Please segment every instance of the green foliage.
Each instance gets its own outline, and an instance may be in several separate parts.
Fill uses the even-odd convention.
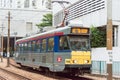
[[[105,29],[103,30],[104,29],[99,29],[95,27],[92,26],[91,31],[91,47],[95,47],[93,48],[98,47],[105,47],[106,45],[106,30]]]
[[[45,14],[47,15],[43,15],[42,23],[38,24],[35,25],[39,27],[38,28],[49,26],[52,26],[52,14]]]

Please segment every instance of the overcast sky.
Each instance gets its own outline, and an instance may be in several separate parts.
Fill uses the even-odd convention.
[[[56,3],[53,3],[53,14],[54,14],[61,10],[62,9],[63,9],[60,4]],[[65,0],[63,1],[67,1],[71,3],[72,4],[80,0]],[[66,7],[70,5],[69,3],[69,5],[65,5]],[[61,1],[63,0],[59,0]]]

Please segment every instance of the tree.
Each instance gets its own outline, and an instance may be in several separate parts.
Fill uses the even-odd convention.
[[[106,29],[98,28],[92,26],[91,31],[91,47],[105,47],[106,45]]]
[[[37,28],[41,28],[40,29],[47,26],[52,26],[52,14],[47,14],[43,15],[42,23],[37,24],[35,25],[39,27]]]

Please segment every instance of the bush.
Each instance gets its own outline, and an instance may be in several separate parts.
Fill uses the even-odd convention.
[[[106,29],[99,28],[93,27],[91,29],[91,46],[92,48],[99,47],[106,47]]]

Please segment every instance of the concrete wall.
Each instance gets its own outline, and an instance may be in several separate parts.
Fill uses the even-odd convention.
[[[105,47],[103,48],[93,48],[92,51],[92,74],[108,75],[107,74],[107,62],[109,58],[108,53]],[[120,75],[120,48],[118,47],[113,47],[112,54],[113,58],[112,65],[113,77],[119,77]]]
[[[106,47],[102,48],[92,48],[92,60],[97,61],[107,61],[109,59],[107,49],[106,51]],[[113,47],[112,54],[113,52],[113,61],[120,61],[120,48],[118,47]]]

